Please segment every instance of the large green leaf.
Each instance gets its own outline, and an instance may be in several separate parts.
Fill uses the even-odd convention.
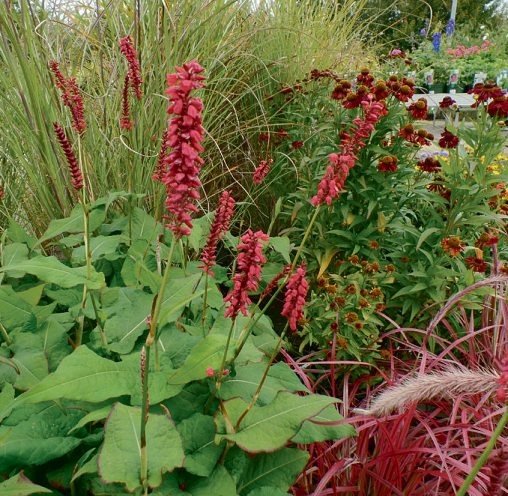
[[[33,483],[25,476],[23,472],[21,472],[0,484],[0,493],[3,496],[28,496],[33,494],[48,493],[52,493],[52,491],[48,489]]]
[[[17,263],[28,259],[29,250],[26,244],[22,243],[12,243],[4,247],[2,255],[2,261],[1,265],[9,265],[13,263]],[[19,278],[24,276],[24,272],[20,271],[8,271],[7,276],[15,278]]]
[[[122,278],[126,286],[142,287],[145,286],[149,287],[153,293],[157,293],[161,283],[161,277],[157,272],[157,262],[152,248],[149,242],[143,239],[135,239],[132,243],[126,255],[121,271]]]
[[[2,286],[0,289],[0,321],[7,330],[11,330],[20,327],[29,330],[35,329],[36,322],[36,318],[33,311],[33,307],[22,298],[9,286]]]
[[[197,483],[189,484],[187,491],[194,496],[237,496],[236,486],[233,478],[223,466],[218,465],[212,474],[205,479],[201,479]]]
[[[102,479],[109,483],[124,483],[128,491],[133,491],[140,486],[140,470],[141,466],[140,435],[141,409],[116,403],[107,421],[104,442],[98,461],[99,473]],[[184,454],[180,437],[172,421],[167,416],[150,414],[148,418],[146,429],[148,460],[148,482],[151,487],[158,487],[162,482],[162,474],[182,466],[184,461]]]
[[[55,257],[37,256],[29,260],[11,263],[8,266],[0,267],[0,272],[10,271],[12,270],[25,272],[34,275],[44,282],[53,283],[58,285],[63,288],[70,288],[82,284],[86,284],[89,289],[99,289],[105,286],[104,274],[96,272],[94,268],[91,269],[90,277],[88,277],[86,267],[71,268],[63,264]]]
[[[31,249],[34,247],[37,241],[34,237],[30,236],[18,223],[11,218],[9,220],[9,226],[6,232],[8,239],[15,243],[23,243],[27,245]]]
[[[336,409],[334,405],[330,405],[317,415],[305,421],[296,435],[292,438],[292,442],[298,444],[307,444],[329,440],[337,440],[346,437],[354,436],[356,432],[352,426],[348,424],[335,425],[323,423],[335,423],[340,422],[343,418]]]
[[[176,425],[183,442],[185,454],[184,468],[190,473],[200,476],[207,477],[211,474],[224,448],[219,446],[214,443],[215,431],[215,425],[212,417],[204,415],[200,413],[195,414]]]
[[[243,419],[238,431],[234,433],[227,433],[222,415],[218,417],[218,431],[217,440],[227,439],[234,442],[243,449],[250,452],[271,452],[281,448],[298,432],[302,423],[307,419],[315,416],[326,407],[339,401],[327,396],[317,395],[299,396],[283,391],[278,394],[273,402],[265,406],[253,406]],[[238,397],[224,402],[225,415],[230,419],[234,427],[238,420],[249,404]]]
[[[133,288],[119,288],[117,300],[110,306],[103,308],[107,315],[105,323],[104,330],[112,351],[122,354],[130,353],[132,350],[138,338],[147,328],[147,317],[150,313],[153,299],[153,296],[139,289]]]
[[[91,257],[94,262],[102,256],[116,253],[118,248],[122,242],[126,242],[128,240],[122,235],[113,235],[111,236],[97,236],[90,239],[90,251]],[[86,259],[85,246],[83,245],[74,249],[72,253],[72,259],[73,263],[83,263]]]

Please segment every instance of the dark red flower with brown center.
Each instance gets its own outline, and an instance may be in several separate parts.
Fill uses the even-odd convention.
[[[459,138],[455,135],[447,130],[445,130],[441,135],[441,137],[438,142],[440,147],[445,148],[455,148],[458,146],[459,142]]]
[[[398,87],[394,84],[391,89],[393,94],[399,101],[403,102],[407,102],[411,99],[414,94],[414,87],[407,83],[411,81],[404,79]]]
[[[478,106],[478,104],[485,102],[491,99],[502,97],[504,93],[502,89],[497,86],[494,81],[488,81],[485,83],[478,83],[467,93],[477,95],[477,101],[471,106],[474,108]]]
[[[378,170],[381,172],[396,172],[397,168],[398,158],[395,156],[385,156],[380,159],[378,165]]]
[[[409,105],[408,110],[411,114],[413,118],[418,119],[426,119],[428,110],[427,101],[425,98],[421,98],[414,102]]]
[[[467,264],[474,272],[485,273],[487,269],[487,265],[483,259],[476,257],[467,257],[464,259]]]
[[[441,165],[439,161],[434,157],[428,157],[423,160],[419,161],[417,164],[418,168],[422,171],[431,173],[438,172],[441,170]]]
[[[293,141],[291,145],[291,148],[295,150],[300,148],[304,146],[304,142],[300,140],[296,140],[298,141]]]
[[[446,108],[448,108],[457,102],[452,98],[449,96],[447,96],[443,98],[443,100],[439,103],[439,107],[443,109]]]
[[[372,92],[374,95],[376,100],[381,100],[386,99],[389,95],[389,89],[385,81],[380,80],[376,82],[376,84],[372,90]]]
[[[475,247],[482,249],[486,246],[492,246],[498,243],[499,242],[499,238],[498,237],[487,232],[488,233],[482,233],[478,239],[475,243]]]
[[[358,84],[368,86],[366,87],[371,88],[374,80],[374,78],[371,73],[370,75],[370,70],[367,68],[362,68],[360,73],[357,77],[357,80]]]
[[[452,236],[445,238],[441,241],[441,245],[444,251],[448,253],[452,256],[455,256],[461,253],[465,248],[465,244],[459,236]]]
[[[342,100],[347,97],[347,96],[351,91],[351,84],[350,82],[345,80],[341,80],[335,87],[332,93],[331,98],[337,100]]]
[[[508,96],[504,95],[504,96],[494,98],[494,100],[488,104],[487,111],[491,117],[505,118],[508,117]]]

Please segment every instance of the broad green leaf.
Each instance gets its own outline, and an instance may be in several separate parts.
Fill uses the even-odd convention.
[[[2,262],[1,265],[7,266],[13,263],[21,262],[28,259],[29,250],[26,244],[22,243],[13,243],[6,246],[3,250]],[[10,277],[16,278],[20,278],[24,276],[24,271],[9,271],[6,275]]]
[[[235,483],[232,477],[222,465],[218,465],[210,476],[205,479],[201,479],[198,483],[190,484],[187,490],[194,496],[237,496],[237,492]]]
[[[183,365],[168,377],[168,383],[173,385],[184,384],[207,377],[207,369],[210,368],[216,370],[220,369],[227,339],[226,336],[216,335],[208,335],[195,346],[193,347],[191,352]],[[229,346],[228,358],[232,358],[233,352],[233,346]]]
[[[247,401],[251,400],[265,372],[267,364],[263,363],[251,363],[240,367],[236,367],[236,373],[234,377],[229,377],[223,383],[220,390],[220,397],[225,400],[230,399],[235,397],[239,397]],[[265,405],[273,401],[279,391],[288,391],[292,392],[301,391],[307,391],[296,375],[287,364],[281,362],[271,366],[258,399],[258,404]]]
[[[307,444],[329,440],[337,440],[346,437],[354,436],[356,433],[355,429],[349,424],[335,425],[327,425],[322,423],[334,422],[335,423],[344,419],[336,409],[334,405],[330,405],[317,415],[303,422],[299,431],[291,440],[294,444]]]
[[[140,471],[141,467],[140,448],[140,436],[141,408],[131,407],[116,403],[106,423],[104,443],[99,456],[98,464],[100,477],[108,483],[120,483],[125,484],[127,490],[132,491],[140,486]],[[150,414],[146,426],[146,431],[148,458],[148,484],[152,487],[158,487],[162,482],[162,474],[182,466],[184,461],[184,454],[180,437],[172,421],[167,416]]]
[[[39,239],[38,244],[40,244],[47,240],[51,239],[63,233],[68,233],[72,234],[84,232],[84,218],[82,204],[77,204],[72,211],[68,218],[52,220],[43,236]],[[100,226],[105,219],[105,210],[103,206],[92,210],[89,215],[89,231],[92,232]]]
[[[95,455],[81,466],[72,477],[71,482],[73,482],[83,475],[88,474],[96,474],[98,471],[98,455]]]
[[[14,243],[23,243],[27,245],[31,249],[34,247],[37,241],[36,239],[28,234],[23,227],[22,227],[11,218],[9,220],[9,226],[6,232],[8,238]]]
[[[273,247],[273,249],[277,252],[282,255],[282,256],[287,263],[291,263],[290,254],[290,241],[288,237],[284,236],[285,237],[270,237],[269,245]]]
[[[22,298],[9,286],[2,286],[0,289],[0,321],[7,330],[11,330],[15,328],[24,328],[28,330],[35,330],[36,318],[33,311],[33,307]]]
[[[153,293],[157,293],[161,283],[161,277],[157,272],[157,262],[151,246],[149,242],[143,239],[136,239],[132,243],[128,251],[121,270],[121,275],[126,286],[148,286]]]
[[[108,405],[101,408],[92,411],[86,415],[82,418],[80,420],[74,427],[69,430],[69,434],[83,427],[87,424],[91,422],[96,422],[100,420],[103,420],[107,418],[111,411],[111,405]]]
[[[206,241],[206,237],[210,230],[210,226],[212,217],[212,213],[208,213],[197,219],[193,220],[193,226],[191,234],[187,238],[190,245],[195,252],[199,252],[200,249],[205,245]]]
[[[118,293],[118,298],[114,304],[108,307],[104,307],[107,317],[104,327],[104,331],[110,344],[110,349],[115,352],[122,354],[130,353],[132,350],[138,338],[147,328],[147,317],[150,313],[152,305],[153,296],[139,289],[131,288],[119,288]]]
[[[49,374],[47,358],[43,350],[30,348],[28,349],[19,349],[19,351],[15,352],[14,357],[11,359],[19,372],[14,385],[16,389],[24,391],[37,384]]]
[[[127,242],[125,236],[121,235],[115,235],[111,236],[97,236],[90,239],[90,251],[91,257],[94,262],[101,257],[105,255],[109,255],[115,253],[122,242]],[[83,263],[86,259],[85,247],[83,245],[74,249],[72,253],[72,260],[76,263]]]
[[[434,233],[439,232],[442,230],[438,228],[428,228],[421,234],[416,245],[415,249],[418,250],[421,246],[426,240],[426,239]]]
[[[48,489],[33,483],[24,475],[23,470],[21,472],[0,484],[0,493],[4,496],[28,496],[33,494],[48,493],[52,493],[52,491]]]
[[[48,360],[49,371],[54,371],[60,363],[72,350],[67,338],[67,331],[74,323],[61,324],[58,320],[57,314],[53,314],[50,318],[47,319],[37,331],[36,334],[41,338],[41,347]]]
[[[40,284],[24,291],[17,292],[17,295],[25,301],[32,306],[36,306],[39,302],[43,292],[45,284]]]
[[[202,276],[201,272],[181,278],[170,278],[165,290],[159,320],[159,325],[161,326],[174,321],[180,316],[184,307],[192,300],[204,294],[204,289],[197,289],[198,282]]]
[[[199,476],[208,477],[212,472],[225,447],[214,444],[215,429],[215,425],[212,417],[204,415],[200,413],[195,414],[177,424],[177,429],[182,439],[185,453],[185,458],[184,467],[188,472]]]
[[[44,292],[47,296],[59,304],[69,308],[77,305],[81,305],[83,293],[83,289],[81,288],[55,289],[49,288],[46,285]]]
[[[64,410],[59,404],[49,404],[36,413],[14,425],[0,426],[0,465],[4,471],[17,467],[23,467],[33,465],[40,465],[64,455],[79,445],[83,440],[67,435],[68,430],[80,419],[83,413],[76,410]]]
[[[279,393],[273,402],[265,406],[253,406],[243,419],[237,433],[225,433],[223,425],[218,425],[218,432],[222,432],[216,436],[217,440],[227,439],[234,442],[244,450],[255,453],[260,452],[270,452],[282,448],[298,431],[304,420],[313,417],[329,405],[338,402],[335,398],[319,395],[298,396],[284,391]],[[225,411],[234,426],[239,418],[249,405],[240,397],[224,402]],[[220,424],[224,420],[219,416]]]
[[[86,284],[89,289],[100,289],[105,286],[104,274],[96,272],[94,268],[91,269],[90,277],[87,276],[87,267],[70,268],[62,263],[55,257],[36,256],[32,259],[11,264],[0,268],[0,272],[15,270],[22,271],[34,275],[44,282],[56,284],[63,288],[70,288],[82,284]]]
[[[271,486],[265,486],[255,489],[247,494],[247,496],[288,496],[289,493],[287,491]]]
[[[150,243],[155,240],[158,235],[162,233],[162,225],[156,222],[154,218],[148,214],[142,208],[134,207],[131,212],[131,219],[130,232],[131,240],[144,240]],[[123,232],[124,235],[129,236],[129,226]]]
[[[242,496],[247,495],[254,494],[264,488],[269,487],[274,488],[274,494],[278,495],[281,490],[287,492],[307,463],[309,456],[308,452],[294,448],[284,448],[273,453],[261,453],[253,457],[244,452],[240,451],[238,447],[233,447],[230,451],[225,461],[225,465],[233,474],[237,482],[237,488],[238,494]],[[265,492],[259,492],[262,496]]]

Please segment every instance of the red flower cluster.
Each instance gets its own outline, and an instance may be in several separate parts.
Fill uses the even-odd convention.
[[[457,136],[445,129],[441,135],[441,137],[438,142],[440,147],[445,148],[455,148],[457,147],[459,143],[459,139]]]
[[[215,265],[217,246],[218,241],[220,240],[229,229],[230,222],[233,216],[235,201],[229,191],[224,191],[221,196],[219,202],[209,234],[207,238],[207,242],[200,259],[203,263],[201,267],[204,272],[213,276],[213,273],[210,268]]]
[[[465,247],[465,243],[461,239],[459,236],[449,236],[451,237],[444,238],[441,242],[442,247],[444,251],[448,253],[452,256],[455,256],[459,254],[463,251]]]
[[[414,87],[414,81],[410,79],[404,77],[399,81],[397,75],[391,75],[386,83],[391,92],[395,98],[402,102],[407,102],[411,99],[415,92]]]
[[[378,165],[378,170],[381,172],[395,172],[397,171],[397,167],[398,159],[396,156],[385,156],[380,159]]]
[[[483,259],[482,258],[474,257],[467,257],[464,259],[467,264],[474,272],[485,273],[487,269],[487,265]]]
[[[295,272],[290,278],[287,284],[284,304],[281,314],[288,319],[290,329],[295,333],[297,329],[297,323],[303,316],[303,308],[305,304],[309,285],[306,279],[306,265],[302,264],[297,268]]]
[[[424,98],[420,98],[415,102],[411,103],[408,108],[408,110],[411,114],[413,118],[418,119],[426,119],[428,110],[427,100]]]
[[[418,168],[422,171],[432,173],[439,172],[441,169],[441,165],[439,161],[439,160],[434,157],[427,157],[417,163]]]
[[[72,146],[62,127],[57,123],[53,123],[54,130],[58,141],[66,157],[68,164],[71,177],[72,186],[78,191],[83,188],[83,177],[76,158],[72,148]]]
[[[495,245],[499,242],[499,238],[487,232],[488,233],[482,233],[478,239],[475,243],[475,247],[482,249],[486,246],[491,246]]]
[[[141,100],[142,96],[141,86],[142,82],[140,66],[139,62],[137,58],[137,54],[130,36],[127,36],[119,40],[120,50],[123,55],[124,55],[128,62],[129,66],[127,75],[129,83],[132,88],[135,95],[138,100]]]
[[[508,96],[504,95],[505,96],[496,97],[488,104],[487,109],[488,114],[492,117],[504,118],[508,117]]]
[[[442,109],[451,107],[452,105],[456,103],[456,101],[452,98],[449,96],[447,96],[443,98],[443,100],[439,103],[439,107],[442,108]]]
[[[352,86],[350,82],[346,80],[340,80],[335,87],[332,93],[331,98],[339,101],[347,97],[348,93],[352,92],[351,91]]]
[[[234,319],[240,312],[244,315],[247,315],[247,307],[252,303],[248,295],[248,292],[256,291],[261,277],[261,265],[267,261],[262,252],[263,247],[262,243],[268,241],[269,237],[261,231],[253,232],[250,228],[241,238],[241,242],[238,246],[239,253],[237,261],[237,272],[233,277],[234,287],[224,299],[229,305],[225,313],[225,317],[230,317]]]
[[[494,81],[489,81],[485,83],[477,83],[472,89],[468,91],[469,94],[473,94],[477,96],[476,102],[471,106],[474,108],[478,106],[481,103],[487,102],[489,99],[493,99],[503,97],[504,93],[502,89],[497,86]]]
[[[160,181],[166,186],[167,196],[165,204],[169,214],[165,217],[168,221],[168,226],[174,233],[178,237],[190,234],[192,226],[191,215],[196,212],[198,208],[193,204],[200,196],[198,190],[201,184],[198,176],[203,160],[199,155],[203,150],[201,143],[204,138],[201,113],[203,108],[202,100],[190,96],[191,92],[204,86],[202,81],[206,78],[200,74],[204,70],[196,61],[192,61],[176,68],[177,72],[167,76],[168,88],[166,92],[170,99],[170,104],[167,110],[167,114],[174,114],[169,123],[167,142],[162,146],[172,147],[172,151],[164,157],[165,169]]]
[[[130,107],[128,95],[129,85],[129,77],[130,76],[126,75],[124,81],[124,85],[122,95],[122,117],[120,121],[120,127],[126,130],[130,130],[134,127],[134,122],[130,118]]]
[[[73,128],[81,135],[83,134],[86,128],[86,123],[84,117],[84,111],[83,100],[78,87],[75,77],[65,79],[60,70],[58,62],[54,61],[49,61],[49,67],[55,77],[55,84],[62,93],[62,100],[65,106],[69,108],[71,112]]]
[[[422,146],[428,146],[434,138],[433,134],[428,132],[424,129],[420,129],[416,130],[412,124],[407,124],[399,130],[398,136],[402,138],[411,143],[416,144]]]
[[[366,100],[361,102],[363,109],[363,119],[359,118],[354,119],[353,123],[356,127],[351,134],[343,133],[340,148],[342,149],[340,154],[333,153],[329,155],[329,160],[330,164],[318,186],[318,193],[311,199],[311,203],[315,206],[325,203],[330,205],[333,199],[337,197],[342,189],[350,169],[355,165],[356,157],[355,153],[360,149],[365,146],[364,140],[369,137],[374,130],[374,126],[379,120],[383,116],[387,114],[387,110],[384,103],[375,101],[373,95],[368,95]]]
[[[362,68],[359,75],[357,77],[357,82],[358,84],[367,86],[369,89],[372,88],[374,80],[374,76],[371,74],[369,69],[367,68]]]
[[[257,185],[261,184],[264,179],[269,172],[270,171],[270,167],[273,162],[272,158],[267,160],[261,160],[257,168],[255,169],[253,177],[253,183]]]

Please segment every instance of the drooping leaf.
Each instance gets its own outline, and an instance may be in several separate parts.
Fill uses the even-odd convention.
[[[140,448],[140,434],[141,408],[126,406],[120,403],[116,403],[106,423],[104,443],[99,456],[98,464],[100,477],[108,483],[124,483],[128,491],[133,491],[140,486],[141,453]],[[162,481],[162,474],[182,466],[184,461],[184,454],[180,437],[172,421],[167,416],[150,414],[148,418],[146,429],[148,460],[148,484],[152,487],[158,487]]]
[[[15,353],[13,358],[11,359],[19,372],[16,380],[14,384],[15,388],[24,391],[37,384],[49,374],[47,358],[43,350],[30,348],[26,349],[21,348]]]
[[[337,440],[346,437],[354,436],[356,433],[355,429],[349,424],[331,425],[321,424],[327,422],[338,422],[344,419],[334,406],[330,405],[317,415],[303,422],[302,426],[296,435],[292,438],[292,442],[298,444],[307,444],[329,440]]]
[[[33,494],[48,493],[52,493],[52,491],[39,485],[32,483],[24,474],[22,470],[21,472],[0,484],[0,493],[4,496],[28,496]]]
[[[38,277],[41,281],[56,284],[63,288],[70,288],[82,284],[86,284],[89,289],[100,289],[105,286],[104,274],[96,272],[92,266],[90,276],[88,277],[86,267],[71,268],[63,264],[55,257],[37,256],[29,260],[11,263],[9,266],[0,267],[0,272],[15,270],[25,272]]]
[[[271,452],[281,448],[297,433],[304,420],[313,417],[329,405],[339,401],[331,397],[319,395],[298,396],[283,391],[278,394],[273,402],[265,406],[253,406],[243,419],[239,428],[236,433],[227,433],[219,415],[217,440],[225,439],[235,442],[243,449],[250,452]],[[234,426],[248,406],[247,402],[239,398],[235,398],[224,402],[224,407],[228,417]]]
[[[214,443],[215,429],[215,425],[212,417],[204,415],[200,413],[195,413],[194,415],[182,421],[177,425],[177,429],[182,439],[185,453],[185,458],[184,467],[188,472],[199,476],[208,477],[212,472],[223,451],[223,447],[218,446]]]

